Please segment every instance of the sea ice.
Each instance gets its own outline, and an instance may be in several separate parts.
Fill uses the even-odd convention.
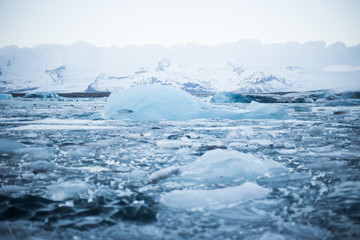
[[[167,177],[173,174],[177,174],[179,172],[179,168],[175,166],[171,166],[160,170],[153,173],[149,176],[149,182],[155,182],[159,180]]]
[[[284,172],[285,168],[280,164],[271,160],[261,160],[255,157],[250,154],[229,150],[215,149],[217,150],[208,151],[202,156],[190,165],[184,167],[181,171],[181,177],[187,179],[196,179],[208,181],[212,181],[215,180],[215,182],[239,179],[253,179],[274,173],[280,172]]]
[[[88,189],[87,184],[82,181],[76,180],[74,181],[69,181],[55,184],[48,187],[47,188],[46,197],[52,200],[57,201],[62,201],[75,195],[82,193],[86,193]]]
[[[11,99],[13,98],[11,94],[0,94],[0,100],[4,100]]]
[[[189,210],[214,209],[219,209],[229,207],[235,204],[239,204],[243,202],[248,201],[253,199],[262,198],[268,194],[269,190],[261,187],[254,183],[247,182],[239,186],[229,187],[212,190],[176,190],[163,194],[160,199],[161,203],[167,206],[175,208],[180,208]]]
[[[15,152],[26,147],[26,146],[16,141],[4,139],[0,139],[0,154],[1,152],[6,153],[10,153]]]
[[[250,108],[243,112],[238,109],[228,108],[216,106],[205,102],[197,98],[182,90],[167,86],[154,84],[152,85],[138,86],[124,90],[120,92],[115,92],[111,94],[106,105],[102,116],[107,119],[130,119],[142,121],[161,120],[182,120],[204,118],[224,118],[233,119],[256,118],[283,118],[287,115],[285,111],[270,106],[259,104],[250,104]]]
[[[284,107],[280,108],[276,108],[274,107],[270,104],[266,104],[255,102],[257,101],[253,101],[248,105],[247,110],[247,112],[242,113],[240,118],[243,119],[286,119],[289,117]]]

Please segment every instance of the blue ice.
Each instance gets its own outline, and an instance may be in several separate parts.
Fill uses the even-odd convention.
[[[29,93],[24,96],[24,98],[33,98],[50,99],[55,99],[60,98],[58,94],[54,92],[40,92],[36,93]]]
[[[235,119],[254,118],[284,118],[288,116],[283,109],[278,109],[268,105],[258,104],[250,104],[249,108],[244,111],[238,109],[222,107],[214,105],[204,102],[198,98],[182,90],[168,86],[154,85],[137,86],[118,92],[111,93],[102,116],[107,119],[131,119],[140,121],[163,120],[181,120],[207,118]]]
[[[0,100],[4,100],[11,99],[13,98],[11,94],[0,94]]]

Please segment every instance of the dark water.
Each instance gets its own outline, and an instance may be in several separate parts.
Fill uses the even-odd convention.
[[[356,99],[327,99],[310,103],[277,103],[273,105],[284,107],[290,116],[290,119],[255,119],[233,120],[205,119],[186,121],[159,121],[147,122],[103,120],[101,114],[106,98],[50,100],[18,99],[0,101],[0,239],[360,239],[360,101]],[[282,165],[282,171],[269,169],[265,174],[253,175],[252,169],[240,175],[239,170],[229,167],[224,177],[215,177],[211,174],[194,176],[185,174],[194,162],[215,151],[219,151],[225,155],[240,151],[246,159],[257,158],[260,162],[270,161]],[[231,201],[233,194],[225,194],[226,189],[242,185],[248,181],[268,191],[264,196],[257,197],[241,192],[247,198],[240,201]],[[180,192],[179,208],[163,201],[167,195]],[[212,200],[203,208],[193,208],[194,204],[203,199]],[[216,202],[211,196],[214,190],[225,190]],[[194,194],[200,193],[199,199],[192,199],[183,194],[189,191]],[[209,164],[209,171],[214,173],[223,167]],[[243,108],[248,104],[235,104],[236,107]]]

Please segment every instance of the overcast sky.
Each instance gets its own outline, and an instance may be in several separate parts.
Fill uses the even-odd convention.
[[[185,43],[192,42],[211,45],[233,42],[243,39],[258,39],[264,43],[280,43],[295,41],[302,43],[310,41],[322,40],[329,44],[340,41],[349,46],[360,44],[360,0],[354,0],[185,0],[0,0],[0,47],[15,44],[21,46],[32,46],[44,43],[69,44],[79,41],[85,41],[100,46],[124,46],[128,45],[156,43],[168,46],[178,43]]]

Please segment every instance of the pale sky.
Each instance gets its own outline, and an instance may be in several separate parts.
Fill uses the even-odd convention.
[[[142,45],[155,43],[169,46],[179,43],[187,43],[192,42],[201,44],[212,45],[234,42],[244,39],[258,39],[263,43],[282,43],[291,41],[302,42],[323,40],[329,44],[340,41],[349,46],[360,44],[360,0],[354,0],[0,0],[0,47],[14,44],[23,47],[30,47],[44,43],[49,44],[71,44],[78,41],[85,41],[98,46],[111,46]]]

